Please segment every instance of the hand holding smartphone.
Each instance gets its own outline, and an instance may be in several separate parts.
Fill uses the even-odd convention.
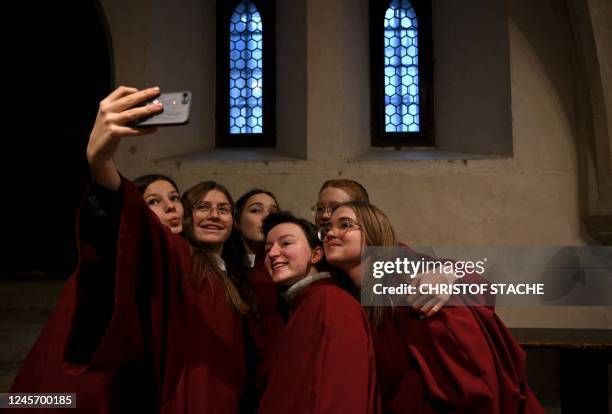
[[[163,106],[163,112],[146,118],[139,119],[131,124],[135,127],[148,126],[146,127],[181,125],[187,124],[189,120],[189,116],[191,100],[191,92],[187,91],[181,92],[177,92],[163,93],[152,100],[145,102],[144,106],[155,103],[161,103]]]

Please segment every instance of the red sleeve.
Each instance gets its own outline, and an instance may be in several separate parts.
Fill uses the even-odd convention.
[[[435,316],[426,320],[427,327],[440,370],[430,369],[426,361],[421,361],[424,379],[428,389],[439,391],[441,400],[453,394],[453,403],[461,408],[462,412],[477,413],[543,413],[542,409],[527,385],[525,354],[491,309],[484,307],[462,307],[464,308],[445,309]],[[452,388],[453,392],[444,392],[448,387]]]
[[[69,373],[77,374],[121,366],[140,359],[145,349],[157,358],[161,356],[163,337],[166,333],[162,319],[167,317],[167,307],[172,295],[180,291],[180,279],[177,270],[177,237],[164,228],[145,203],[137,189],[128,181],[124,179],[121,190],[121,208],[115,240],[107,240],[101,244],[96,235],[107,237],[115,233],[104,227],[114,225],[101,219],[83,205],[79,215],[79,263],[76,275],[76,297],[74,313],[65,350],[65,368]],[[156,366],[161,370],[161,361]]]
[[[66,339],[74,304],[75,278],[71,277],[67,282],[52,313],[47,321],[34,345],[23,362],[11,388],[9,392],[14,393],[75,393],[77,397],[76,413],[108,413],[108,393],[111,376],[106,373],[97,373],[76,377],[65,373],[62,367],[63,358],[62,351],[62,345]],[[18,409],[12,410],[6,409],[6,413],[11,412],[22,414],[42,411],[42,409]],[[44,411],[53,412],[50,408]]]

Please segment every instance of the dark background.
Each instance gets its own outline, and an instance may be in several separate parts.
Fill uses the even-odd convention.
[[[0,168],[6,185],[2,185],[0,203],[0,218],[4,223],[2,234],[3,240],[0,259],[0,277],[5,279],[34,277],[67,278],[76,265],[75,225],[76,211],[90,179],[85,156],[88,135],[96,115],[98,102],[110,92],[113,83],[112,64],[112,49],[105,22],[96,0],[81,1],[42,2],[0,1],[0,26],[3,81],[1,111],[2,144]]]

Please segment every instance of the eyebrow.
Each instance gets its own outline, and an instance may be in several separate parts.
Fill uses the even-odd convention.
[[[153,196],[161,196],[161,194],[159,193],[150,193],[144,196],[145,198]],[[173,190],[168,193],[169,194],[173,195],[174,194],[178,195],[179,194],[177,190]]]
[[[231,204],[227,202],[223,202],[216,204],[212,202],[208,201],[201,200],[195,203],[199,203],[206,204],[213,206],[211,205],[222,206],[227,206],[231,207]]]
[[[259,202],[254,202],[247,205],[247,208],[249,208],[253,206],[259,206],[263,207],[265,203],[257,201]],[[278,205],[275,203],[274,203],[269,206],[271,207],[278,208]]]
[[[352,221],[353,223],[360,224],[358,221],[353,218],[344,216],[341,217],[333,221],[332,220],[328,221],[329,225],[334,225],[339,223],[344,220]]]
[[[353,221],[357,222],[355,221],[358,221],[353,218],[345,216],[343,216],[339,218],[338,221],[343,220],[349,220]]]
[[[290,237],[294,237],[295,238],[296,236],[292,234],[286,234],[277,238],[276,241],[284,240],[285,239]],[[266,241],[265,246],[268,246],[274,243]]]

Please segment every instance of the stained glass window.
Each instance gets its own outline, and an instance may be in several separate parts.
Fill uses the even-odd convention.
[[[418,23],[416,13],[409,0],[393,0],[386,11],[384,18],[384,70],[385,112],[385,132],[420,132],[420,120],[418,46]]]
[[[260,13],[254,3],[250,1],[243,0],[237,4],[230,19],[229,32],[229,76],[229,134],[254,134],[263,133],[263,23]]]
[[[370,0],[370,50],[371,96],[372,145],[379,147],[393,147],[397,148],[410,147],[435,146],[433,67],[432,14],[432,0]]]

